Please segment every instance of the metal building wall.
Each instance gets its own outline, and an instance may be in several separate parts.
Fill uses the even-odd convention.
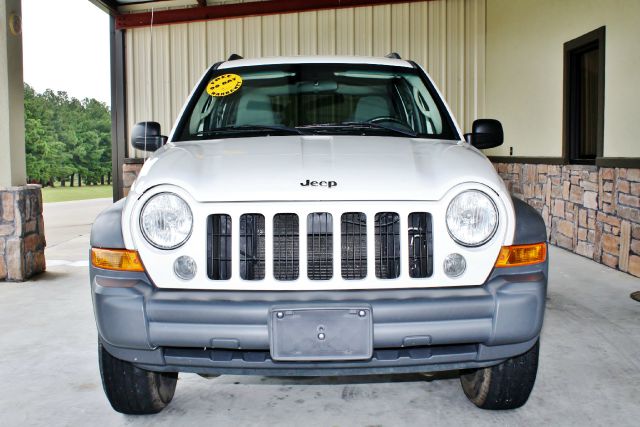
[[[246,57],[324,54],[382,56],[393,51],[424,66],[444,94],[464,130],[469,128],[472,120],[483,116],[485,99],[485,24],[486,0],[436,0],[431,1],[317,11],[210,21],[126,30],[126,68],[128,128],[139,121],[152,120],[160,122],[165,133],[169,131],[192,88],[210,65],[226,58],[233,52]],[[134,157],[133,149],[129,148],[130,157]]]

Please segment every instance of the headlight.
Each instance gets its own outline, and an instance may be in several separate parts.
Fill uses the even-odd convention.
[[[476,190],[469,190],[461,193],[454,198],[450,203],[447,209],[446,218],[446,222],[449,233],[456,242],[464,246],[474,247],[482,245],[492,238],[496,231],[498,224],[498,211],[493,201],[483,192]]]
[[[140,223],[143,235],[148,242],[159,249],[174,249],[184,244],[189,237],[191,233],[193,221],[192,213],[187,203],[177,195],[170,193],[160,193],[151,197],[145,204],[141,212]]]

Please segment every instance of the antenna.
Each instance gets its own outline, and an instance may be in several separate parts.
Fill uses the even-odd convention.
[[[396,52],[392,52],[384,56],[387,58],[394,59],[402,59],[400,55]]]
[[[235,53],[233,53],[228,57],[227,61],[231,61],[235,60],[244,59],[243,57]]]

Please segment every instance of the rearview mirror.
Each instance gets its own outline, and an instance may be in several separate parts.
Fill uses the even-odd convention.
[[[494,119],[478,119],[473,122],[472,129],[472,133],[465,134],[465,140],[478,149],[484,149],[493,148],[502,145],[504,140],[503,128],[500,122]]]
[[[307,94],[312,93],[316,93],[333,92],[337,91],[338,87],[338,83],[335,81],[315,81],[311,82],[301,82],[297,84],[298,93]]]
[[[165,136],[161,135],[161,128],[159,123],[155,122],[140,122],[135,125],[131,133],[131,143],[134,148],[150,152],[156,151],[164,145],[168,138]]]

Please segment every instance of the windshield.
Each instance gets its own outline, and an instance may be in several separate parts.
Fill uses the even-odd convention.
[[[287,64],[231,68],[213,71],[198,89],[177,129],[175,141],[233,137],[293,134],[336,134],[379,135],[447,139],[457,139],[457,133],[442,102],[431,85],[418,69],[413,68],[351,64]]]

